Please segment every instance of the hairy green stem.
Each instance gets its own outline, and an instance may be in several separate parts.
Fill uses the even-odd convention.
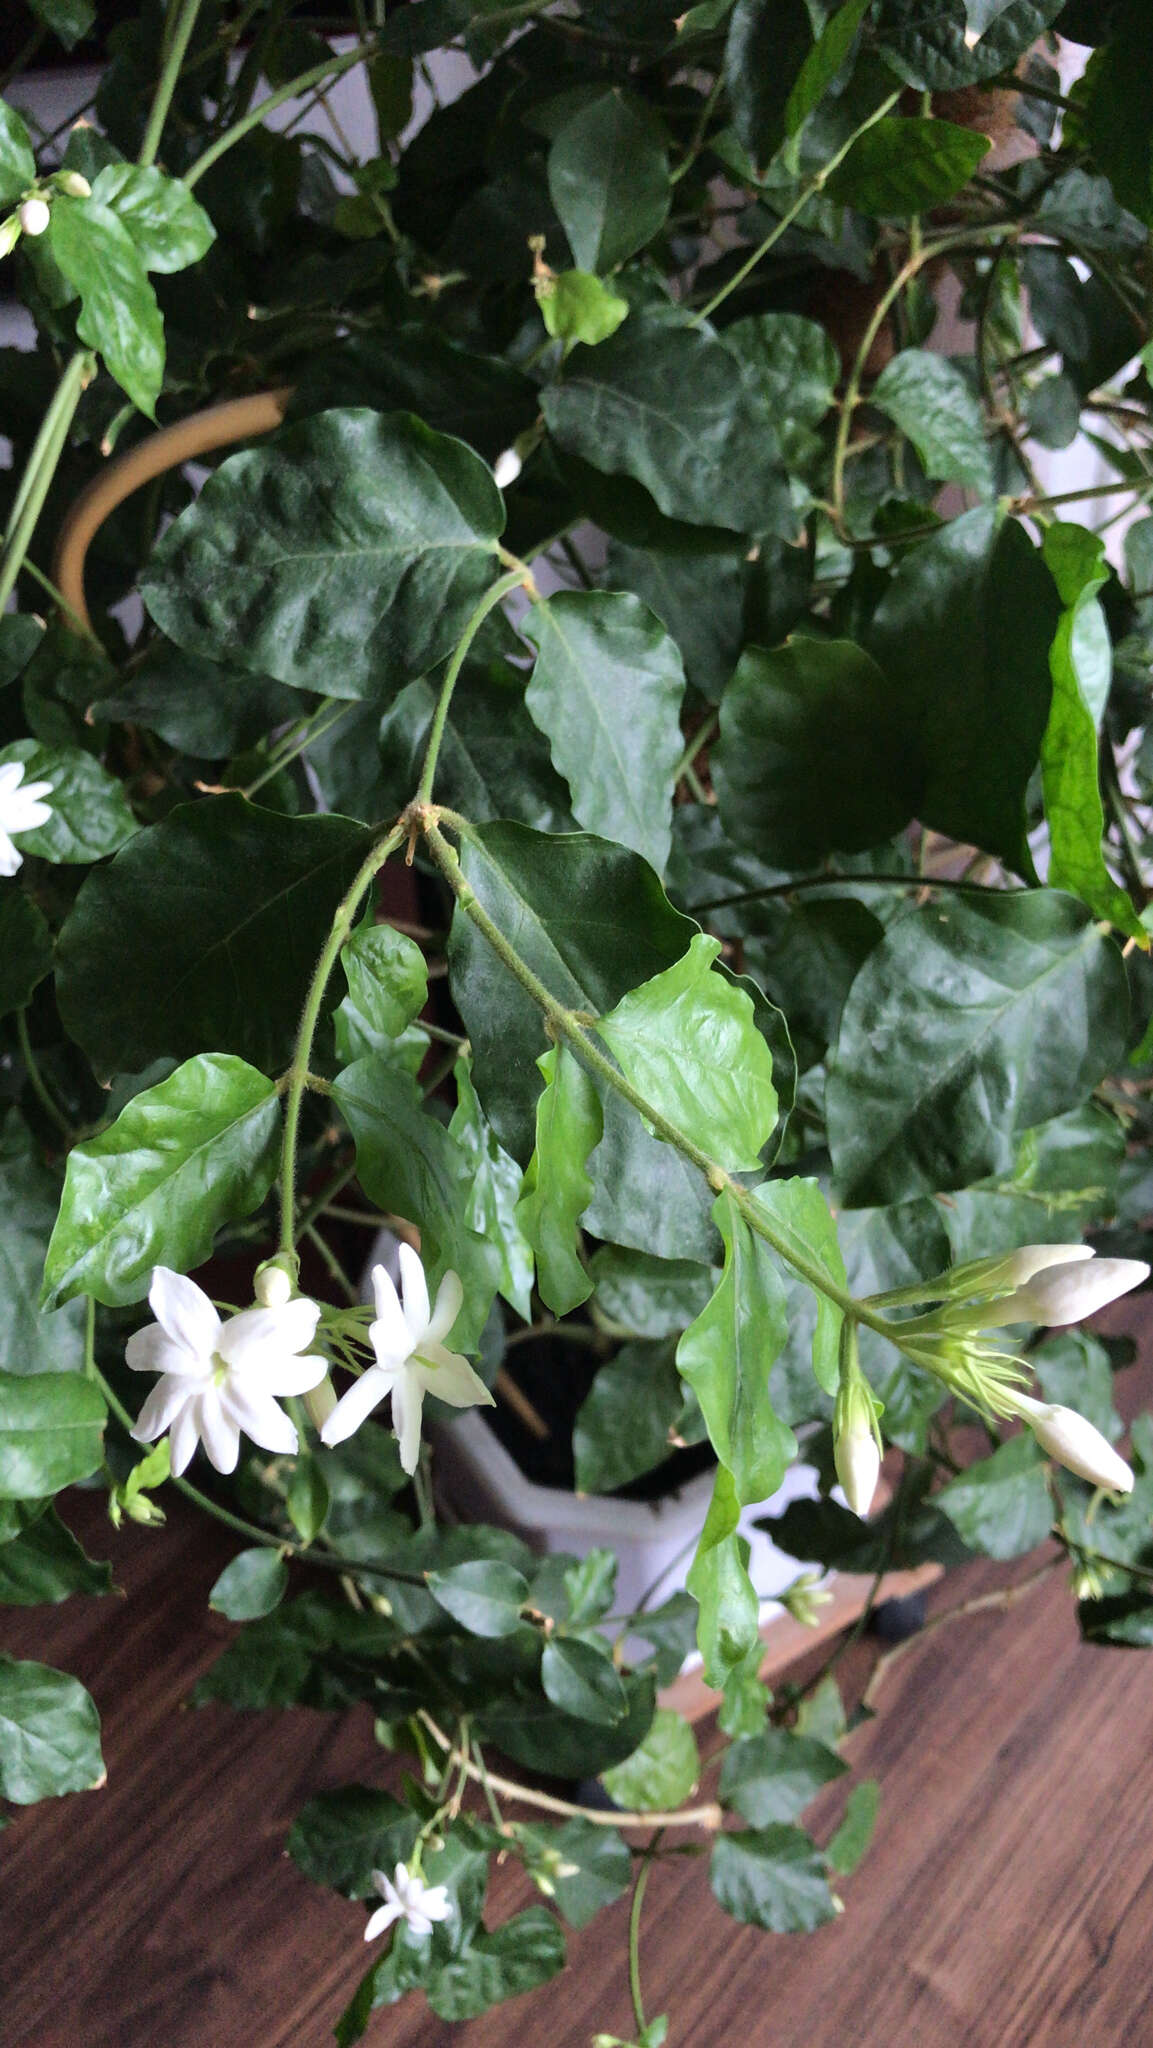
[[[525,565],[519,564],[490,586],[469,617],[447,668],[430,729],[421,776],[415,802],[422,805],[430,803],[436,768],[454,688],[470,647],[485,618],[514,588],[525,583],[530,573]]]
[[[849,874],[828,873],[794,879],[686,906],[687,913],[697,918],[712,911],[765,898],[789,897],[798,892],[821,888],[834,887],[854,889],[858,887],[904,888],[916,890],[953,890],[972,893],[1024,893],[1018,889],[998,889],[994,885],[972,881],[967,878],[912,874]]]

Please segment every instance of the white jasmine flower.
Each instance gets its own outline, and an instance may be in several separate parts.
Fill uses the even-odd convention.
[[[32,197],[24,201],[18,211],[18,219],[23,233],[32,237],[37,237],[43,234],[49,225],[50,217],[50,209],[45,200],[39,197]]]
[[[253,1308],[222,1321],[210,1300],[192,1280],[163,1267],[155,1267],[148,1299],[157,1320],[130,1337],[125,1356],[130,1369],[162,1375],[144,1403],[132,1435],[138,1442],[152,1441],[170,1429],[171,1471],[178,1476],[186,1469],[200,1440],[216,1470],[226,1474],[236,1468],[241,1430],[265,1450],[292,1454],[297,1450],[297,1431],[274,1397],[303,1394],[323,1380],[329,1367],[321,1355],[301,1355],[314,1336],[320,1312],[318,1305],[301,1297],[277,1306]]]
[[[0,763],[0,876],[8,877],[14,875],[22,864],[23,856],[14,845],[11,835],[27,832],[47,823],[52,815],[51,808],[39,800],[52,791],[53,785],[49,782],[23,783],[24,765],[20,760]]]
[[[1133,1471],[1103,1435],[1081,1415],[1068,1407],[1045,1403],[1023,1394],[1014,1396],[1014,1407],[1033,1431],[1037,1441],[1050,1457],[1090,1483],[1117,1493],[1130,1493],[1134,1483]]]
[[[372,1871],[372,1881],[378,1893],[386,1902],[371,1914],[364,1931],[364,1939],[371,1942],[399,1920],[404,1920],[412,1933],[422,1935],[431,1933],[433,1924],[451,1918],[452,1907],[446,1886],[427,1887],[417,1873],[410,1873],[404,1863],[397,1863],[392,1881],[381,1871]]]
[[[497,457],[493,470],[494,480],[502,491],[516,481],[522,470],[522,460],[515,447],[508,447]]]
[[[1070,1258],[1070,1247],[1058,1247],[1063,1260],[1041,1268],[1007,1296],[989,1303],[982,1315],[985,1323],[1008,1324],[1025,1322],[1059,1327],[1080,1321],[1146,1280],[1150,1269],[1146,1262],[1119,1258],[1096,1258],[1074,1263]]]
[[[372,1279],[377,1317],[368,1330],[377,1364],[367,1369],[339,1401],[320,1432],[323,1443],[331,1448],[353,1434],[385,1397],[391,1395],[393,1431],[399,1441],[401,1464],[407,1473],[415,1472],[419,1455],[422,1403],[427,1391],[457,1408],[482,1403],[492,1405],[492,1396],[466,1359],[445,1349],[442,1342],[457,1321],[463,1297],[462,1283],[454,1271],[444,1275],[431,1313],[423,1266],[416,1252],[402,1242],[399,1249],[403,1301],[382,1265],[373,1267]]]

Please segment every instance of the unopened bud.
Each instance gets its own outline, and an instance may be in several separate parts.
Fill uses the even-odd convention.
[[[64,170],[57,174],[55,181],[60,191],[73,198],[86,199],[91,196],[91,184],[84,175],[74,170]]]
[[[834,1457],[836,1473],[850,1508],[861,1518],[867,1516],[879,1478],[881,1458],[871,1426],[863,1421],[841,1432],[835,1442]]]
[[[271,1263],[260,1268],[255,1276],[254,1285],[255,1298],[260,1305],[269,1308],[283,1307],[292,1299],[293,1285],[287,1272],[279,1264]]]
[[[1133,1471],[1098,1429],[1076,1411],[1063,1406],[1044,1403],[1026,1395],[1017,1394],[1012,1405],[1032,1430],[1038,1443],[1054,1460],[1091,1484],[1117,1493],[1128,1494],[1134,1485]]]
[[[516,481],[522,470],[522,459],[515,447],[508,447],[500,454],[495,462],[493,472],[495,481],[499,489],[503,490]]]
[[[1146,1262],[1121,1258],[1092,1258],[1084,1263],[1052,1263],[1037,1272],[1005,1298],[989,1303],[984,1321],[999,1324],[1026,1323],[1061,1326],[1080,1321],[1143,1282],[1151,1271]]]
[[[813,1628],[820,1626],[820,1608],[833,1600],[833,1594],[823,1586],[823,1573],[819,1570],[811,1570],[802,1574],[778,1596],[782,1604],[791,1617],[802,1626]]]
[[[37,237],[43,234],[50,224],[50,210],[46,201],[39,197],[31,197],[23,202],[18,211],[18,219],[21,232],[30,237]]]
[[[330,1375],[326,1377],[317,1387],[305,1392],[303,1397],[308,1416],[319,1433],[337,1405],[337,1399]]]

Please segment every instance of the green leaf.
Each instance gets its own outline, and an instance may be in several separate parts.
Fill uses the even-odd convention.
[[[821,455],[821,444],[812,432],[830,411],[841,372],[840,360],[831,338],[817,322],[792,312],[766,312],[737,320],[723,330],[722,341],[736,355],[771,407],[787,465],[807,474],[813,454]],[[717,574],[717,564],[709,562],[709,573]],[[765,639],[763,632],[755,631],[750,637]]]
[[[65,1025],[101,1074],[140,1070],[162,1054],[180,1058],[204,1051],[232,1052],[273,1073],[287,1066],[312,969],[330,930],[334,911],[369,846],[370,832],[340,817],[287,817],[251,804],[239,795],[223,795],[177,807],[160,823],[137,834],[114,860],[88,877],[59,936],[56,991]]]
[[[722,821],[736,843],[788,868],[813,867],[830,851],[856,852],[884,842],[909,822],[919,794],[918,762],[910,740],[908,712],[902,697],[876,663],[851,641],[796,638],[777,650],[746,649],[721,702],[721,738],[712,750],[711,764]]]
[[[523,631],[539,653],[525,697],[534,721],[549,739],[553,762],[572,790],[574,816],[582,826],[632,848],[661,872],[668,860],[675,772],[684,746],[679,720],[685,684],[681,654],[654,614],[633,595],[615,592],[563,592],[533,607]]]
[[[182,1273],[193,1271],[210,1256],[215,1233],[223,1224],[251,1214],[266,1197],[277,1171],[280,1114],[275,1084],[243,1061],[228,1055],[203,1055],[186,1062],[161,1083],[134,1096],[111,1127],[74,1146],[68,1156],[63,1198],[45,1263],[44,1301],[54,1307],[82,1292],[113,1307],[143,1299],[156,1264]]]
[[[106,1773],[100,1747],[98,1710],[87,1691],[74,1677],[38,1663],[17,1661],[0,1653],[0,1795],[20,1806],[71,1792],[97,1788],[105,1782]]]
[[[598,1305],[607,1317],[635,1335],[652,1339],[679,1334],[703,1311],[713,1289],[713,1277],[699,1265],[686,1260],[666,1260],[610,1244],[599,1247],[588,1267],[595,1286]]]
[[[696,1394],[721,1465],[728,1468],[740,1503],[765,1501],[776,1491],[797,1447],[793,1433],[776,1417],[769,1395],[769,1371],[787,1336],[787,1314],[783,1286],[768,1247],[749,1228],[728,1190],[719,1195],[712,1211],[725,1243],[725,1269],[711,1301],[677,1346],[677,1368]]]
[[[611,1610],[615,1596],[618,1561],[615,1551],[597,1546],[564,1571],[564,1588],[569,1610],[569,1621],[573,1626],[599,1621]]]
[[[483,907],[554,996],[569,1007],[598,1014],[611,1009],[630,988],[680,958],[697,927],[670,906],[654,871],[633,852],[587,834],[553,837],[499,821],[472,831],[460,850],[465,877]],[[452,989],[473,1049],[473,1076],[481,1101],[504,1146],[518,1159],[527,1160],[534,1144],[535,1105],[542,1081],[535,1062],[548,1047],[540,1012],[463,910],[456,908],[448,946]]]
[[[557,1908],[571,1927],[583,1928],[628,1888],[631,1875],[631,1855],[622,1837],[612,1829],[574,1818],[555,1828],[521,1826],[521,1836],[538,1845],[560,1866],[576,1866],[564,1876],[550,1864],[547,1871],[554,1889]]]
[[[171,639],[195,652],[271,675],[295,687],[341,697],[386,700],[449,653],[492,576],[504,509],[489,469],[473,451],[405,414],[381,415],[350,407],[291,425],[255,450],[226,460],[159,543],[140,588],[151,613]]]
[[[545,1643],[542,1655],[541,1678],[546,1697],[560,1710],[581,1720],[612,1726],[624,1718],[627,1703],[621,1680],[609,1656],[607,1643],[603,1652],[584,1640],[553,1635]]]
[[[857,138],[845,158],[830,175],[825,188],[830,198],[868,215],[902,217],[928,211],[944,203],[965,186],[991,148],[989,136],[937,119],[888,117],[876,122]]]
[[[35,182],[36,166],[31,140],[26,124],[14,107],[0,98],[0,205],[6,212],[20,200],[25,190]]]
[[[870,391],[870,403],[891,418],[914,446],[928,478],[956,482],[988,495],[993,486],[992,462],[984,430],[984,417],[977,395],[956,365],[947,357],[910,347],[893,356]]]
[[[440,2018],[451,2022],[479,2016],[493,2005],[546,1983],[565,1966],[565,1943],[563,1930],[544,1906],[533,1906],[514,1916],[492,1932],[482,1932],[432,1977],[425,1990],[430,2007]]]
[[[630,311],[629,301],[613,291],[596,276],[580,270],[570,270],[559,273],[539,300],[539,310],[548,335],[569,344],[581,343],[594,348],[616,332]]]
[[[322,1530],[328,1517],[330,1502],[329,1488],[322,1467],[314,1456],[299,1456],[286,1495],[286,1506],[291,1522],[305,1545],[310,1544]]]
[[[78,201],[59,194],[53,202],[44,244],[58,267],[82,301],[76,329],[81,340],[100,352],[111,375],[139,409],[151,418],[163,383],[165,360],[163,324],[154,292],[132,234],[113,211],[94,197]]]
[[[307,1878],[354,1898],[374,1896],[372,1873],[375,1868],[391,1873],[397,1861],[406,1860],[418,1829],[417,1817],[389,1793],[353,1783],[321,1794],[308,1803],[295,1818],[285,1844],[288,1852]]]
[[[828,1783],[845,1773],[848,1768],[826,1743],[782,1728],[773,1728],[733,1744],[724,1757],[718,1789],[720,1799],[756,1829],[794,1821]]]
[[[967,1468],[934,1496],[934,1505],[947,1515],[969,1548],[994,1558],[1006,1559],[1022,1555],[1047,1539],[1055,1515],[1046,1480],[1044,1459],[1031,1434],[1025,1431],[1003,1443],[992,1455]]]
[[[819,1184],[813,1179],[791,1178],[767,1182],[753,1193],[754,1204],[770,1218],[775,1229],[798,1259],[823,1272],[834,1286],[849,1291],[835,1223]],[[812,1370],[819,1386],[829,1395],[834,1394],[838,1383],[841,1312],[828,1295],[813,1287],[817,1316],[812,1341]]]
[[[216,238],[211,220],[182,179],[168,176],[155,167],[142,167],[127,163],[112,163],[102,169],[92,186],[92,200],[112,211],[128,231],[145,270],[162,273],[176,272],[200,260]]]
[[[96,19],[96,10],[89,0],[28,0],[30,11],[50,28],[65,48],[69,50],[90,31]]]
[[[616,1356],[599,1367],[591,1388],[579,1410],[572,1430],[576,1487],[580,1494],[609,1494],[659,1465],[671,1453],[670,1434],[675,1428],[685,1402],[669,1344],[636,1343],[623,1346]]]
[[[658,1683],[663,1686],[671,1684],[694,1649],[698,1614],[697,1601],[683,1588],[656,1609],[647,1609],[633,1617],[633,1627],[652,1647],[655,1672]]]
[[[827,1088],[829,1140],[840,1197],[850,1205],[902,1200],[919,1193],[962,1188],[983,1175],[1011,1169],[1015,1133],[1074,1107],[1123,1058],[1127,1015],[1125,976],[1119,952],[1075,899],[1050,891],[1023,891],[927,904],[892,926],[861,969],[846,1003]]]
[[[45,636],[44,622],[36,614],[8,612],[0,616],[0,688],[7,687],[25,670],[40,648]],[[0,101],[0,161],[2,159],[4,102]]]
[[[738,0],[731,15],[724,57],[724,75],[734,125],[744,149],[757,166],[765,168],[786,136],[794,132],[818,72],[810,14],[803,0]]]
[[[856,1869],[871,1841],[879,1805],[880,1789],[878,1780],[868,1779],[860,1782],[851,1789],[842,1821],[827,1845],[825,1856],[830,1869],[839,1875],[848,1876]]]
[[[658,1708],[647,1736],[631,1756],[602,1774],[603,1784],[616,1805],[627,1811],[650,1812],[674,1809],[689,1800],[700,1776],[700,1756],[692,1727],[681,1715],[670,1709]]]
[[[412,939],[388,924],[364,926],[347,941],[341,952],[341,963],[346,976],[351,1002],[368,1027],[388,1038],[397,1038],[422,1011],[428,998],[428,971],[423,953]]]
[[[272,728],[299,715],[299,699],[285,685],[231,666],[221,667],[156,636],[137,669],[116,678],[113,696],[100,696],[93,713],[100,720],[124,721],[145,726],[183,753],[211,760],[247,749],[266,736]]]
[[[785,124],[787,135],[793,136],[833,85],[850,55],[863,18],[871,0],[846,0],[844,4],[830,14],[803,64],[786,103]]]
[[[615,87],[581,107],[554,137],[548,155],[549,193],[567,236],[577,270],[590,273],[608,272],[643,247],[659,232],[668,214],[671,194],[667,151],[662,126],[644,102]]]
[[[1090,59],[1084,103],[1085,130],[1097,165],[1107,174],[1118,201],[1148,225],[1153,225],[1153,90],[1148,61],[1148,23],[1139,0],[1118,9],[1110,24],[1111,32]]]
[[[485,1638],[499,1638],[512,1634],[522,1626],[521,1610],[528,1598],[528,1584],[523,1575],[513,1567],[497,1560],[476,1559],[441,1571],[431,1571],[425,1574],[428,1587],[437,1603],[470,1633]]]
[[[635,311],[617,334],[594,350],[574,350],[560,379],[541,392],[542,411],[551,436],[561,449],[585,460],[598,470],[633,478],[649,492],[662,513],[689,524],[795,538],[797,522],[767,400],[751,376],[733,368],[733,357],[711,330],[666,311]]]
[[[811,1932],[835,1916],[836,1911],[826,1878],[824,1860],[807,1835],[796,1826],[774,1825],[757,1830],[722,1834],[716,1839],[710,1865],[710,1885],[719,1905],[736,1920],[777,1933]]]
[[[22,739],[0,750],[0,763],[15,761],[23,763],[25,783],[42,780],[51,783],[51,794],[44,799],[53,814],[45,824],[18,834],[21,851],[56,863],[90,863],[115,852],[139,830],[120,783],[110,776],[90,754],[79,749],[46,747],[31,739]]]
[[[344,1069],[333,1084],[333,1095],[355,1138],[359,1179],[369,1197],[381,1210],[408,1218],[421,1229],[423,1257],[432,1295],[446,1270],[456,1270],[465,1289],[462,1310],[449,1335],[456,1351],[476,1350],[496,1289],[501,1264],[497,1248],[478,1235],[467,1222],[472,1191],[472,1169],[468,1155],[424,1104],[420,1088],[411,1075],[377,1057],[367,1057]]]
[[[721,1464],[717,1471],[710,1506],[686,1584],[699,1606],[698,1639],[706,1684],[720,1689],[731,1672],[740,1666],[758,1641],[759,1603],[747,1570],[748,1547],[736,1533],[741,1508],[732,1474]]]
[[[472,1082],[468,1058],[461,1056],[453,1070],[458,1092],[457,1106],[450,1121],[449,1132],[470,1163],[472,1179],[465,1219],[471,1229],[495,1246],[501,1266],[499,1289],[503,1297],[526,1322],[531,1320],[531,1297],[534,1275],[533,1247],[519,1213],[523,1179],[520,1167],[500,1145],[482,1110]]]
[[[595,1027],[634,1087],[662,1114],[726,1168],[755,1170],[777,1121],[777,1096],[772,1080],[772,1052],[755,1026],[753,1004],[747,993],[710,970],[721,949],[721,941],[701,934],[694,938],[687,953],[674,965],[625,997]]]
[[[103,1460],[103,1430],[106,1414],[104,1398],[93,1381],[72,1373],[9,1374],[0,1372],[0,1498],[23,1500],[51,1495],[98,1470]]]
[[[34,990],[52,969],[53,945],[49,926],[34,902],[16,886],[0,886],[0,1017],[27,1005]]]
[[[451,704],[437,769],[437,795],[476,825],[495,819],[511,819],[541,831],[564,833],[574,830],[569,790],[553,767],[546,740],[533,723],[524,704],[525,676],[505,661],[483,665],[467,663]],[[374,785],[370,810],[357,813],[374,819],[400,809],[417,786],[436,703],[436,692],[427,679],[407,686],[380,724],[380,752],[384,770],[384,782]],[[377,801],[377,787],[385,801]]]
[[[208,1596],[209,1607],[234,1622],[250,1622],[268,1614],[279,1605],[287,1589],[289,1576],[287,1566],[279,1551],[270,1547],[254,1547],[238,1553],[219,1575]]]
[[[680,649],[688,682],[714,701],[719,698],[735,666],[745,632],[744,619],[749,566],[738,556],[648,550],[611,541],[606,554],[605,580],[614,590],[632,590],[663,623]]]
[[[38,1150],[16,1111],[0,1119],[0,1370],[15,1374],[76,1373],[84,1369],[84,1306],[72,1304],[48,1316],[39,1312],[39,1299],[46,1250],[57,1212],[60,1194],[59,1179],[41,1163]]]
[[[1011,69],[1019,58],[1055,20],[1066,0],[1010,0],[974,43],[968,42],[969,16],[965,0],[885,0],[879,27],[879,51],[903,82],[919,90],[946,91],[967,87]]]
[[[74,1594],[100,1595],[109,1591],[111,1584],[111,1565],[89,1559],[78,1542],[53,1509],[49,1508],[13,1539],[0,1544],[0,1604],[29,1605],[60,1602]]]
[[[1059,615],[1058,597],[1040,555],[1016,521],[1002,521],[994,508],[979,508],[956,519],[905,555],[874,615],[868,645],[903,703],[924,764],[924,784],[916,812],[923,823],[949,836],[996,854],[1029,880],[1034,877],[1026,837],[1026,790],[1036,762],[1050,706],[1049,652]]]
[[[517,1223],[536,1255],[538,1288],[545,1303],[556,1314],[565,1315],[586,1299],[593,1287],[577,1249],[579,1224],[593,1189],[585,1164],[602,1134],[602,1106],[590,1076],[567,1046],[558,1044],[537,1062],[547,1084],[536,1105],[536,1145],[524,1176],[523,1191],[516,1212]]]
[[[1148,936],[1128,896],[1109,874],[1102,848],[1105,825],[1098,754],[1098,728],[1108,694],[1112,669],[1112,650],[1105,615],[1097,595],[1110,576],[1102,538],[1074,525],[1056,524],[1046,528],[1042,549],[1064,605],[1049,657],[1053,686],[1052,705],[1041,748],[1045,810],[1050,832],[1049,886],[1067,889],[1128,935],[1148,944]]]
[[[479,1711],[475,1725],[478,1739],[490,1742],[524,1770],[540,1771],[551,1777],[578,1778],[597,1775],[633,1752],[651,1722],[655,1700],[654,1676],[651,1670],[622,1675],[627,1707],[625,1717],[611,1724],[584,1720],[561,1711],[537,1689],[527,1694],[523,1685]]]
[[[1109,1354],[1101,1343],[1081,1328],[1056,1332],[1030,1351],[1029,1361],[1047,1401],[1075,1408],[1112,1442],[1121,1435],[1122,1426],[1113,1404],[1113,1371]]]

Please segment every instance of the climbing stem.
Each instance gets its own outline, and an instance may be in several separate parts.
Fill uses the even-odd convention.
[[[416,801],[421,805],[430,803],[437,764],[454,688],[470,647],[484,620],[512,589],[532,581],[526,565],[518,563],[488,589],[468,619],[445,674],[431,725]]]
[[[164,57],[138,158],[139,165],[146,168],[154,165],[160,146],[164,127],[202,0],[175,0],[166,30]]]

